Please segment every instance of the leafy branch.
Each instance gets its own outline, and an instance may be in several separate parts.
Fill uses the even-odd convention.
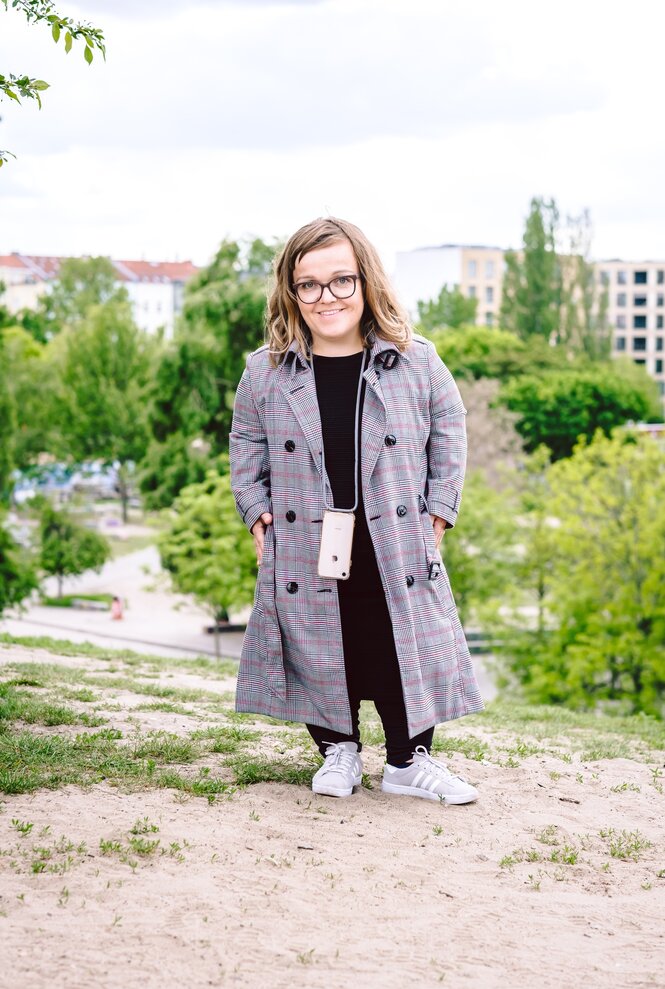
[[[101,53],[105,60],[106,54],[105,40],[102,30],[87,23],[75,21],[58,13],[52,0],[0,0],[6,10],[10,8],[22,11],[28,21],[32,23],[42,22],[49,25],[53,39],[56,45],[63,37],[65,52],[69,53],[75,41],[83,40],[84,44],[83,53],[85,61],[91,65],[95,50]],[[0,74],[0,99],[7,98],[20,103],[22,99],[35,99],[40,109],[42,105],[40,94],[50,87],[45,80],[11,74],[5,75]],[[11,152],[0,150],[0,166],[6,162]]]

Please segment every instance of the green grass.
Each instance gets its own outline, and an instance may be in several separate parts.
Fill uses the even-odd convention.
[[[451,735],[444,731],[440,730],[435,733],[432,745],[432,753],[444,753],[450,756],[458,752],[471,760],[482,761],[488,757],[488,747],[487,743],[471,735],[467,736],[457,736]]]
[[[99,594],[95,595],[87,594],[75,594],[71,595],[64,595],[60,597],[44,597],[40,600],[42,605],[53,607],[70,608],[75,607],[75,602],[80,601],[87,601],[104,603],[110,608],[113,599],[113,595],[109,594]]]
[[[8,722],[19,721],[28,724],[41,724],[45,726],[76,725],[98,726],[105,723],[106,718],[77,712],[73,709],[60,704],[53,703],[25,690],[19,689],[10,682],[0,683],[0,731],[5,730]]]

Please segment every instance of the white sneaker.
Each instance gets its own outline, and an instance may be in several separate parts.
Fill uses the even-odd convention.
[[[315,774],[312,780],[312,789],[314,793],[339,797],[351,796],[354,786],[361,785],[363,768],[356,742],[345,741],[338,743],[327,743],[326,755],[324,763]]]
[[[464,804],[476,800],[479,794],[477,790],[462,778],[451,773],[444,764],[432,758],[423,746],[418,746],[414,753],[412,763],[405,768],[397,768],[386,764],[383,775],[382,790],[389,793],[415,796],[432,800],[438,800],[450,804]]]

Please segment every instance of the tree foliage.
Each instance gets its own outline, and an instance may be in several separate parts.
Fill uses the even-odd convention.
[[[605,361],[610,358],[612,330],[608,320],[608,293],[606,288],[599,286],[594,266],[590,259],[592,232],[590,216],[587,210],[578,217],[567,217],[567,242],[562,260],[562,302],[558,335],[558,342],[593,361]]]
[[[57,411],[54,407],[54,398],[57,386],[56,368],[48,347],[41,344],[18,325],[4,330],[5,345],[4,354],[7,386],[15,407],[20,413],[16,418],[16,427],[13,439],[13,458],[16,468],[23,469],[35,461],[40,453],[54,450],[57,446]]]
[[[40,309],[44,319],[50,327],[49,337],[66,326],[71,326],[80,324],[92,307],[114,301],[118,302],[127,301],[128,296],[125,288],[118,285],[118,274],[110,259],[106,257],[92,257],[90,258],[67,258],[62,261],[51,292],[43,296],[40,302]]]
[[[427,334],[434,344],[439,355],[455,377],[479,379],[488,377],[503,380],[525,373],[556,367],[563,367],[568,363],[565,355],[542,339],[535,338],[527,343],[512,332],[493,327],[470,325],[457,329],[435,330]]]
[[[37,579],[32,565],[25,552],[15,541],[5,527],[3,518],[0,513],[0,617],[7,608],[21,603],[38,585]]]
[[[570,456],[581,435],[590,439],[599,428],[607,435],[614,428],[629,421],[639,421],[650,418],[660,420],[662,416],[654,402],[654,395],[646,375],[639,385],[611,365],[600,364],[563,371],[554,371],[512,379],[504,384],[500,394],[501,401],[518,416],[515,424],[528,452],[534,451],[542,444],[548,447],[554,460]]]
[[[150,391],[150,427],[152,438],[148,454],[142,466],[141,488],[150,507],[164,507],[172,503],[184,482],[201,478],[201,472],[213,466],[216,458],[227,450],[235,391],[245,366],[246,354],[262,343],[267,274],[275,248],[257,239],[246,247],[236,242],[224,241],[212,263],[187,286],[183,316],[174,339],[162,355]],[[192,452],[191,443],[201,439],[208,452],[207,457]]]
[[[14,461],[14,451],[16,427],[16,407],[14,398],[11,388],[11,376],[7,361],[7,354],[5,338],[6,331],[0,328],[0,503],[6,502],[9,496],[10,482],[10,477]]]
[[[535,336],[550,341],[558,331],[562,288],[561,271],[556,249],[556,234],[559,216],[556,202],[538,197],[531,199],[530,209],[525,226],[522,251],[518,253],[510,251],[505,254],[506,269],[504,277],[501,310],[501,325],[526,341]]]
[[[43,499],[39,507],[39,537],[40,541],[39,564],[44,573],[56,577],[58,581],[58,597],[62,592],[62,582],[64,577],[78,575],[90,569],[99,571],[111,555],[110,545],[105,537],[76,522],[68,511],[55,509],[48,499]]]
[[[6,11],[10,8],[21,11],[30,23],[43,23],[50,31],[56,45],[62,36],[65,52],[69,53],[74,43],[80,40],[84,42],[83,53],[86,63],[91,64],[96,50],[105,58],[106,52],[103,32],[88,23],[79,22],[58,13],[52,0],[0,0]],[[49,88],[49,84],[43,80],[26,75],[0,74],[0,99],[7,98],[19,103],[24,99],[34,99],[41,110],[41,93]],[[0,150],[0,166],[7,161],[10,152]]]
[[[184,593],[191,594],[208,609],[215,620],[226,619],[230,609],[242,608],[252,602],[256,577],[256,561],[252,541],[237,512],[230,484],[230,475],[209,471],[203,483],[191,485],[183,489],[173,505],[169,530],[160,537],[159,546],[163,566],[170,572],[175,588]]]
[[[418,327],[421,331],[426,333],[441,327],[458,327],[468,324],[474,324],[476,319],[477,299],[473,298],[467,298],[456,285],[451,289],[444,285],[437,298],[427,301],[418,301]]]
[[[546,472],[546,512],[560,523],[545,545],[549,571],[544,587],[546,612],[550,615],[549,631],[530,640],[527,660],[524,651],[513,656],[511,668],[531,700],[591,707],[607,701],[628,710],[662,716],[665,710],[665,554],[654,549],[665,546],[665,451],[652,439],[621,431],[608,438],[598,433],[590,443],[582,443],[569,458],[552,465]]]

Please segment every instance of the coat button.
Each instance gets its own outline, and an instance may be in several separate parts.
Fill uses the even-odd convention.
[[[295,449],[295,443],[294,441],[290,439],[286,441],[284,445],[285,449],[289,452],[293,452]]]
[[[297,593],[298,589],[298,582],[291,581],[286,585],[286,589],[289,594],[293,594]]]
[[[407,510],[406,506],[402,505],[398,505],[396,511],[397,514],[400,518],[405,516],[407,514]]]
[[[286,519],[289,523],[293,523],[296,519],[296,514],[294,511],[290,510],[286,512]]]
[[[393,434],[389,434],[385,436],[385,445],[391,447],[395,445],[397,441],[396,438]]]
[[[409,587],[413,586],[414,582],[414,578],[411,574],[406,577],[406,583],[408,587]]]

